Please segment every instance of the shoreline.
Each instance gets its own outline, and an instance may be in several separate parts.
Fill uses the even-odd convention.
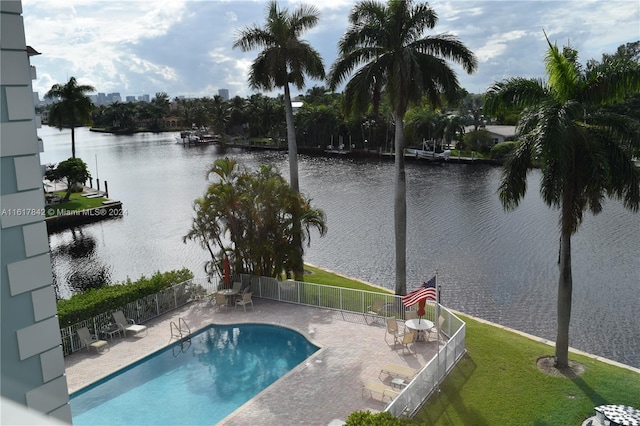
[[[551,347],[555,347],[555,341],[553,341],[540,337],[490,321],[448,307],[446,308],[455,314],[470,318],[478,322],[485,324],[514,333],[533,341],[546,344]],[[587,357],[611,365],[629,370],[640,375],[640,369],[614,360],[590,353],[571,347],[568,352]],[[383,290],[386,292],[393,294],[391,290],[372,283],[345,275],[320,266],[305,262],[305,264],[313,267],[336,275],[345,278]]]

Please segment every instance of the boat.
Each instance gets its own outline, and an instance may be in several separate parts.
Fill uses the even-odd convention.
[[[187,145],[194,145],[216,143],[220,143],[220,138],[218,135],[206,133],[199,131],[192,130],[190,131],[182,131],[179,136],[176,136],[176,140],[178,144]]]
[[[422,148],[414,147],[409,147],[405,148],[405,156],[414,157],[417,159],[436,160],[441,160],[448,161],[451,155],[451,151],[447,149],[439,152],[434,150],[430,148],[428,141],[423,141]],[[431,145],[435,147],[435,141],[431,141]]]

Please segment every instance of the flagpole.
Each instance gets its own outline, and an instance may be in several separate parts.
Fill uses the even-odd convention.
[[[439,386],[440,380],[440,361],[439,357],[440,349],[440,323],[439,318],[440,312],[440,298],[438,280],[438,270],[436,267],[435,274],[436,300],[436,315],[435,320],[437,335],[437,383],[438,393],[440,390]]]

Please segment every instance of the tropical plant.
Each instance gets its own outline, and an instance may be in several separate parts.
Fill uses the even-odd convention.
[[[594,214],[601,213],[606,196],[621,199],[626,208],[637,212],[640,202],[640,169],[634,166],[629,153],[640,145],[640,127],[635,117],[624,116],[603,110],[600,105],[615,103],[628,94],[640,92],[640,69],[636,66],[603,66],[585,71],[577,61],[577,52],[569,47],[561,51],[547,39],[548,49],[545,59],[547,82],[540,79],[512,78],[496,83],[489,89],[485,103],[485,112],[495,113],[500,111],[518,109],[522,110],[517,128],[519,145],[505,163],[499,191],[500,200],[507,211],[516,208],[526,192],[528,172],[534,163],[539,163],[542,170],[540,193],[546,204],[560,210],[559,225],[560,231],[558,295],[557,302],[557,332],[555,354],[556,367],[568,367],[569,327],[572,303],[571,237],[577,232],[586,209]]]
[[[423,36],[424,30],[434,28],[438,18],[436,12],[426,3],[415,4],[412,0],[389,0],[386,5],[373,1],[363,1],[355,5],[349,16],[350,26],[339,42],[339,57],[331,68],[328,79],[329,86],[333,91],[356,70],[344,89],[346,115],[365,111],[371,103],[377,112],[383,91],[387,94],[391,105],[395,122],[395,192],[394,203],[396,294],[406,294],[406,189],[404,151],[404,116],[410,104],[422,102],[423,95],[434,107],[441,105],[442,94],[452,100],[457,98],[460,87],[455,73],[445,61],[450,60],[459,64],[469,73],[473,72],[477,65],[476,57],[456,37],[449,35]]]
[[[73,157],[61,162],[56,166],[49,165],[45,173],[46,178],[51,181],[59,181],[65,179],[67,184],[66,195],[65,193],[64,201],[69,201],[72,192],[77,184],[84,184],[91,176],[86,164],[82,159]]]
[[[183,240],[195,240],[210,253],[211,260],[205,263],[205,271],[209,277],[216,275],[222,276],[222,262],[224,257],[228,257],[235,273],[244,273],[275,277],[294,268],[298,253],[297,240],[310,242],[311,232],[314,228],[322,237],[326,232],[325,216],[323,210],[311,208],[311,201],[292,188],[273,166],[261,166],[255,173],[239,169],[236,160],[226,158],[216,160],[209,173],[219,179],[209,186],[204,196],[194,201],[195,216],[190,230]],[[295,220],[302,226],[295,226]],[[298,238],[293,235],[300,231]]]
[[[303,32],[314,27],[319,19],[319,10],[313,6],[301,4],[291,13],[286,9],[279,8],[277,1],[272,1],[267,4],[265,27],[249,27],[239,32],[233,47],[246,51],[257,49],[263,49],[251,66],[248,79],[250,87],[270,91],[275,88],[284,88],[284,102],[287,134],[290,175],[290,186],[299,193],[299,186],[296,137],[291,101],[290,84],[301,91],[305,84],[305,74],[312,78],[325,79],[324,65],[320,55],[308,42],[299,39]],[[302,241],[296,241],[299,247],[298,256],[293,266],[297,278],[301,279],[303,272],[302,251]],[[296,238],[302,233],[293,232]]]
[[[72,158],[75,158],[75,128],[91,123],[91,114],[93,109],[93,105],[86,93],[94,92],[95,88],[89,85],[78,85],[75,77],[71,77],[67,84],[54,84],[51,88],[45,95],[45,99],[60,99],[51,105],[49,113],[49,122],[54,124],[60,130],[67,126],[71,129],[72,151]]]

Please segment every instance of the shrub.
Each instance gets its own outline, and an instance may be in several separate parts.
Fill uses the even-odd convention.
[[[518,142],[510,141],[506,141],[497,144],[491,148],[490,153],[490,159],[503,159],[511,152],[516,148]]]
[[[125,283],[106,286],[98,289],[91,289],[85,292],[76,294],[69,299],[57,301],[57,310],[60,327],[65,327],[76,323],[113,310],[119,309],[126,304],[148,295],[156,293],[164,289],[193,278],[193,273],[188,269],[184,268],[163,273],[157,272],[149,278],[143,276],[133,283],[129,278]]]
[[[369,411],[357,411],[350,414],[345,422],[345,426],[403,426],[417,424],[417,423],[410,419],[397,418],[388,412],[382,412],[373,414]]]

